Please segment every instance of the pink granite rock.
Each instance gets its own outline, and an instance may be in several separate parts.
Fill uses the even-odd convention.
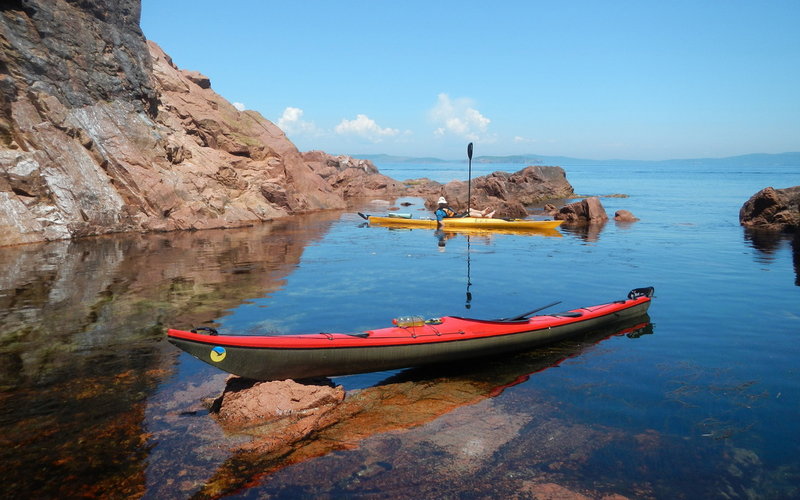
[[[640,220],[635,217],[632,213],[626,210],[617,210],[614,216],[614,220],[618,222],[634,222]]]
[[[564,171],[561,167],[545,166],[530,166],[513,173],[497,172],[473,179],[471,189],[468,189],[468,183],[463,181],[452,181],[444,185],[427,180],[416,182],[410,188],[413,193],[426,198],[426,207],[430,210],[435,210],[438,198],[444,196],[452,208],[458,212],[465,211],[467,207],[467,192],[471,190],[471,207],[482,210],[488,207],[495,211],[495,217],[513,217],[522,218],[528,215],[527,206],[547,200],[571,197],[574,191],[566,178]]]
[[[326,385],[305,384],[290,380],[266,382],[256,382],[232,376],[228,381],[227,386],[218,404],[217,418],[228,428],[241,428],[256,424],[262,425],[266,422],[289,416],[306,417],[326,412],[344,401],[345,391],[341,386],[333,387]]]
[[[791,232],[792,231],[800,231],[800,186],[783,189],[765,188],[752,196],[742,207],[739,214],[740,224],[747,227],[762,228],[772,230]]]
[[[576,224],[587,224],[601,223],[608,220],[606,212],[598,197],[591,197],[580,201],[566,205],[560,209],[558,213],[553,217],[558,220],[563,220],[567,223]]]

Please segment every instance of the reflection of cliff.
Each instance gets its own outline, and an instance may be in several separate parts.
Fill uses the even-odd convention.
[[[795,285],[800,287],[800,232],[794,234],[792,241],[792,245],[793,261],[796,278],[795,279]]]
[[[582,224],[563,224],[560,226],[560,230],[567,234],[571,234],[587,242],[597,242],[605,226],[605,222],[600,223]]]
[[[648,316],[644,315],[628,322],[597,331],[583,339],[565,341],[548,347],[517,355],[484,360],[446,367],[407,370],[375,386],[356,392],[318,422],[321,428],[308,440],[293,442],[282,439],[282,426],[291,434],[303,423],[292,416],[282,423],[269,422],[261,428],[249,428],[248,434],[255,436],[254,440],[225,462],[216,473],[195,496],[201,498],[224,496],[254,482],[255,478],[270,474],[281,468],[340,450],[355,448],[365,439],[376,434],[413,428],[430,422],[461,407],[469,406],[499,395],[504,389],[526,381],[531,374],[559,364],[564,360],[578,355],[598,342],[613,335],[628,334],[633,338],[639,335],[642,329],[652,332]]]
[[[148,450],[142,426],[147,395],[168,373],[164,368],[174,353],[162,340],[164,323],[188,326],[217,318],[243,300],[267,294],[281,287],[282,281],[298,263],[306,245],[324,233],[337,214],[320,214],[313,218],[301,217],[251,229],[87,239],[72,243],[65,242],[0,249],[0,326],[0,440],[6,487],[22,496],[48,497],[84,495],[123,496],[140,494],[144,487],[144,468]]]

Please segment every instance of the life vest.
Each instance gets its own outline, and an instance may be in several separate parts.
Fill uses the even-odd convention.
[[[447,218],[451,218],[456,216],[456,212],[451,209],[448,207],[444,207],[440,209],[445,213],[445,217]]]

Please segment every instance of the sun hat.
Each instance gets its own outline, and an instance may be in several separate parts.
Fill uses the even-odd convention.
[[[447,204],[447,203],[446,199],[443,196],[438,199],[438,204]]]

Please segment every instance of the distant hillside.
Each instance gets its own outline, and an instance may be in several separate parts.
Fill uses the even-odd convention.
[[[369,160],[375,163],[381,162],[386,163],[444,163],[450,161],[431,157],[415,157],[399,156],[383,154],[356,154],[354,155],[346,155],[355,158]]]
[[[750,154],[724,158],[712,158],[677,160],[669,160],[660,163],[676,163],[717,164],[724,163],[731,166],[748,167],[781,166],[796,166],[800,167],[800,152],[790,152],[778,154]]]
[[[721,158],[673,159],[656,161],[642,160],[623,160],[615,159],[605,160],[583,159],[561,156],[551,156],[530,154],[522,155],[498,156],[479,156],[473,158],[473,163],[482,164],[554,165],[562,166],[569,165],[628,165],[632,164],[695,165],[725,164],[734,167],[794,166],[800,167],[800,152],[790,152],[778,154],[751,154]],[[379,154],[367,155],[352,154],[352,157],[371,160],[375,163],[435,163],[454,162],[451,160],[444,160],[436,158],[420,158]],[[459,161],[468,162],[464,159]]]

